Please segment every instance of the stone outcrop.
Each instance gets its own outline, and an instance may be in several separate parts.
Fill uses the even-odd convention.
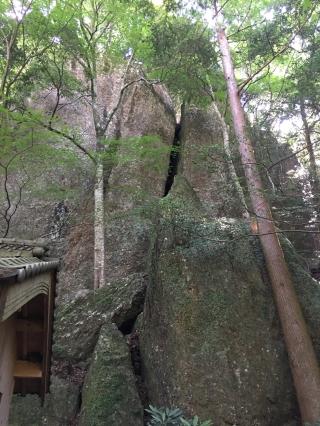
[[[53,426],[70,425],[70,420],[74,420],[79,409],[79,386],[67,379],[63,379],[53,376],[51,383],[51,392],[47,396],[43,406],[40,399],[37,395],[27,395],[23,397],[15,395],[13,399],[9,422],[9,426],[40,426],[44,425]]]
[[[197,108],[188,107],[184,107],[182,111],[180,139],[181,143],[181,149],[180,160],[178,168],[179,173],[187,179],[201,201],[213,217],[241,217],[241,209],[239,209],[239,202],[236,195],[233,184],[228,174],[228,169],[223,146],[223,138],[220,123],[214,112],[210,110],[205,111]]]
[[[160,88],[156,90],[143,84],[135,84],[128,92],[121,110],[121,119],[119,123],[119,133],[124,142],[118,149],[119,163],[113,167],[109,181],[109,188],[106,200],[106,208],[108,212],[123,211],[137,207],[151,201],[153,197],[161,197],[164,191],[169,161],[170,151],[174,137],[176,121],[173,109],[165,96],[165,90]]]
[[[83,175],[57,177],[71,182],[79,191],[77,199],[42,200],[28,193],[15,220],[13,231],[16,237],[35,237],[47,233],[54,236],[53,254],[63,257],[59,277],[55,316],[51,391],[42,408],[37,397],[15,397],[10,425],[66,425],[97,426],[107,424],[121,426],[143,426],[143,408],[136,385],[143,386],[143,404],[148,401],[157,406],[179,407],[189,415],[195,414],[220,426],[235,424],[239,426],[297,426],[298,412],[282,337],[259,245],[249,234],[248,226],[241,220],[241,210],[228,174],[223,151],[222,134],[214,113],[193,108],[183,110],[180,137],[180,160],[174,185],[168,196],[163,198],[169,163],[170,148],[174,138],[176,122],[171,102],[163,87],[152,88],[139,83],[130,87],[114,124],[113,134],[123,139],[117,146],[117,155],[107,169],[105,241],[106,249],[105,268],[106,284],[94,292],[92,288],[93,230],[92,170],[86,161]],[[283,241],[319,356],[320,342],[319,285],[307,275],[301,267],[288,242]],[[92,124],[86,105],[66,105],[68,116],[60,117],[85,136],[84,140],[87,147],[92,145]],[[112,103],[113,95],[119,88],[119,76],[103,77],[99,80],[99,102]],[[123,335],[130,334],[135,346],[135,372],[140,377],[134,377],[128,346]],[[25,236],[26,225],[30,230],[33,219],[37,225]],[[133,336],[135,319],[143,312],[136,329]],[[30,402],[33,409],[28,413]]]
[[[92,183],[79,181],[81,192],[75,202],[62,202],[68,205],[68,220],[65,225],[64,232],[57,236],[51,246],[56,256],[62,256],[62,267],[59,273],[55,314],[51,394],[47,398],[40,418],[53,418],[54,400],[62,391],[58,391],[53,382],[65,383],[66,391],[70,382],[75,384],[66,400],[79,401],[84,377],[89,368],[91,378],[95,373],[91,367],[96,345],[101,348],[101,330],[110,328],[113,323],[124,333],[130,332],[136,317],[142,311],[149,270],[149,262],[154,241],[154,224],[157,199],[162,196],[165,184],[172,140],[175,130],[175,116],[164,89],[153,90],[140,83],[132,87],[126,96],[117,118],[118,136],[125,138],[125,143],[120,145],[119,162],[112,165],[108,195],[106,199],[106,285],[94,293],[92,289],[93,232],[92,227]],[[91,145],[92,123],[84,104],[66,106],[66,115],[60,118],[83,134],[86,147]],[[142,157],[135,158],[131,155],[123,161],[126,149],[130,149],[130,143],[136,143],[141,136],[147,136],[149,146],[158,152],[156,163],[146,166]],[[23,203],[13,229],[15,236],[22,236],[28,219],[37,200],[31,192]],[[129,351],[120,334],[120,339],[112,341],[112,349],[117,344],[124,355],[118,359],[117,370],[124,362],[124,371],[131,375],[123,376],[124,387],[128,376],[132,378],[132,393],[138,398],[129,361]],[[56,216],[56,203],[51,201],[44,204],[39,200],[42,209],[41,222],[34,232],[41,235],[47,232],[51,218]],[[110,79],[102,77],[99,83],[100,101],[105,96],[106,102],[112,98],[112,93],[117,90],[118,80],[113,75]],[[126,405],[118,405],[110,415],[118,425],[129,426],[127,419],[121,417]],[[22,398],[16,397],[12,414],[17,406],[20,419],[29,408]],[[75,413],[61,409],[66,417],[60,420],[61,425],[74,421]],[[88,412],[85,401],[82,405],[84,413]],[[92,381],[86,383],[87,389],[92,389]],[[109,394],[101,394],[101,400],[105,400]],[[90,407],[90,397],[84,399]],[[37,221],[39,214],[32,212]],[[69,115],[68,110],[74,107],[73,112]],[[152,162],[153,153],[147,157]],[[138,418],[134,414],[133,425]],[[13,413],[12,422],[17,417]],[[126,181],[131,188],[126,187]]]
[[[161,213],[157,235],[153,275],[147,290],[140,347],[142,355],[145,381],[151,403],[157,406],[178,406],[191,415],[197,414],[203,419],[210,419],[217,425],[231,425],[282,426],[290,422],[298,424],[298,416],[287,358],[269,283],[264,272],[258,242],[250,239],[248,227],[237,220],[213,218],[207,215],[189,184],[182,177],[177,177],[170,195],[161,202]],[[312,326],[314,338],[318,346],[320,340],[317,301],[320,295],[320,286],[298,266],[295,258],[294,271],[306,315]],[[287,253],[292,257],[292,246]]]
[[[135,159],[131,157],[123,163],[121,161],[113,166],[110,176],[106,201],[106,229],[105,233],[106,255],[106,286],[96,291],[92,292],[92,237],[89,218],[89,225],[71,229],[68,248],[65,258],[65,267],[60,274],[59,287],[61,291],[59,298],[62,302],[57,306],[56,313],[54,343],[54,359],[56,363],[67,362],[85,370],[90,366],[85,388],[87,397],[83,397],[83,424],[101,424],[88,422],[95,407],[97,419],[103,423],[103,416],[107,411],[98,414],[98,408],[89,397],[95,382],[95,371],[104,363],[111,360],[112,355],[109,351],[98,366],[95,362],[91,363],[91,356],[95,360],[104,342],[101,336],[102,330],[109,330],[112,323],[125,333],[129,332],[137,315],[142,311],[146,286],[148,282],[149,266],[154,239],[155,205],[157,200],[163,193],[168,165],[169,153],[175,127],[175,119],[172,109],[160,99],[158,94],[140,84],[131,89],[124,101],[119,118],[119,136],[124,138],[135,137],[134,144],[140,136],[149,135],[157,137],[156,146],[162,151],[156,168],[148,168],[141,158]],[[108,418],[120,425],[129,425],[128,417],[122,417],[127,403],[121,406],[120,401],[118,406],[109,404]],[[105,392],[115,378],[110,373],[109,382],[104,384],[101,393],[101,409],[107,404],[110,394]],[[130,138],[125,145],[120,147],[119,159],[130,148]],[[127,359],[124,369],[126,373],[122,378],[125,387],[129,372]],[[118,359],[118,364],[113,367],[121,370],[121,363],[129,357],[127,350],[127,357]],[[137,424],[137,415],[132,415],[132,424]],[[124,355],[127,346],[122,342],[121,350]],[[109,343],[115,349],[117,339]],[[135,388],[134,382],[132,378],[132,396]],[[68,288],[67,294],[63,294],[64,288]]]

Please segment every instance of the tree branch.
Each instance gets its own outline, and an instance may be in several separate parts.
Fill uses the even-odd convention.
[[[307,145],[304,145],[303,147],[289,155],[280,159],[269,166],[268,166],[267,170],[270,171],[270,169],[283,162],[295,156],[299,153],[307,149],[308,148]],[[312,145],[319,143],[319,140],[312,142]]]
[[[54,128],[50,125],[45,123],[38,120],[37,122],[42,126],[51,132],[60,136],[68,140],[81,151],[92,160],[95,165],[97,163],[96,158],[84,147],[77,141],[75,135],[71,136],[67,133],[61,130]]]
[[[285,45],[277,52],[275,52],[273,56],[256,71],[238,86],[238,93],[240,94],[248,83],[252,81],[258,74],[271,64],[274,60],[288,49],[290,48],[290,45],[295,38],[301,30],[303,27],[308,21],[315,9],[317,5],[316,2],[315,4],[308,15],[304,21],[294,33]]]

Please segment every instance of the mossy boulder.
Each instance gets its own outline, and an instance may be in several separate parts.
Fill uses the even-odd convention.
[[[282,238],[281,241],[287,263],[291,272],[296,292],[302,308],[303,314],[306,320],[313,342],[314,347],[319,360],[320,360],[320,282],[311,277],[304,260],[294,249],[293,245],[286,238]]]
[[[178,406],[191,415],[196,414],[203,419],[211,419],[214,425],[220,426],[234,424],[241,426],[282,426],[287,423],[298,424],[298,413],[287,358],[269,283],[265,280],[257,257],[259,248],[254,244],[247,225],[239,220],[222,219],[212,219],[203,213],[195,196],[187,182],[180,177],[176,181],[171,195],[162,201],[162,215],[159,223],[158,238],[153,263],[154,267],[153,276],[147,291],[141,336],[141,350],[146,384],[152,404],[159,406]]]
[[[10,416],[9,421],[9,426],[43,426],[42,417],[42,410],[41,401],[38,395],[29,395],[23,396],[17,395],[13,395],[11,406]]]
[[[51,376],[50,392],[46,396],[43,408],[43,425],[47,424],[53,426],[67,425],[72,420],[76,417],[80,403],[80,386],[67,379],[63,379],[56,376]]]
[[[147,277],[144,273],[136,274],[132,274],[121,280],[117,280],[95,291],[91,290],[79,292],[78,296],[67,304],[58,306],[56,311],[55,322],[54,342],[53,349],[54,359],[58,360],[62,359],[74,363],[88,361],[91,356],[98,339],[100,329],[105,323],[115,322],[119,327],[127,321],[135,317],[142,311]]]
[[[70,424],[70,420],[75,419],[79,405],[80,387],[68,380],[64,380],[56,376],[52,376],[51,380],[50,391],[45,398],[44,405],[38,395],[29,395],[23,396],[14,394],[11,406],[9,426],[60,426]]]
[[[111,327],[113,323],[122,331],[129,332],[135,319],[143,309],[145,293],[149,278],[150,261],[155,239],[155,227],[157,208],[156,202],[142,210],[137,208],[129,212],[113,214],[109,214],[106,223],[106,256],[105,260],[106,274],[106,281],[104,286],[94,291],[83,287],[83,281],[79,280],[79,289],[76,288],[77,277],[83,273],[87,277],[86,267],[91,263],[84,258],[83,263],[77,260],[78,246],[70,247],[68,254],[69,261],[65,263],[64,280],[70,279],[73,283],[66,295],[61,294],[63,290],[60,286],[60,298],[55,311],[53,357],[53,364],[56,374],[73,380],[75,376],[81,387],[83,376],[78,380],[78,370],[83,375],[91,364],[95,362],[94,357],[97,351],[103,350],[101,342],[97,344],[101,329],[105,327]],[[108,394],[101,394],[101,398],[108,398]],[[74,265],[78,265],[79,269],[77,272]],[[130,350],[126,346],[127,354]]]
[[[82,405],[80,421],[80,426],[103,426],[107,425],[128,426],[136,426],[143,425],[143,409],[139,400],[127,345],[125,339],[113,324],[109,324],[102,327],[89,371],[84,384],[82,395]]]

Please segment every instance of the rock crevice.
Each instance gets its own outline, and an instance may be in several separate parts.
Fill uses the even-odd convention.
[[[174,178],[177,174],[180,157],[180,137],[181,125],[182,124],[178,123],[176,125],[174,137],[171,150],[167,177],[165,185],[164,196],[167,196],[173,184],[174,180]]]

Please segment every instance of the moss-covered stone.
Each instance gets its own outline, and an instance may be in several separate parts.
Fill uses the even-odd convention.
[[[184,176],[190,183],[202,203],[212,216],[217,217],[241,217],[241,205],[238,199],[233,183],[228,174],[228,169],[223,144],[222,130],[220,121],[215,112],[210,108],[203,110],[195,107],[185,106],[182,110],[180,140],[181,138],[181,149],[180,160],[178,168],[180,174]]]
[[[80,386],[77,385],[68,380],[63,379],[53,375],[51,378],[50,392],[46,396],[43,411],[44,423],[53,426],[67,425],[70,421],[76,417],[80,402]]]
[[[86,361],[91,355],[96,344],[101,326],[107,322],[115,322],[119,326],[130,318],[133,318],[141,312],[143,305],[146,282],[146,278],[145,274],[132,274],[123,279],[115,281],[95,291],[91,291],[81,292],[78,297],[74,299],[68,304],[58,306],[56,311],[54,341],[53,351],[55,359],[63,359],[73,362]]]
[[[320,360],[320,283],[311,277],[302,258],[296,253],[291,243],[286,238],[282,238],[281,241],[289,268],[291,272],[294,284],[302,309],[305,318],[309,329],[318,358]]]
[[[70,424],[70,421],[75,418],[79,406],[80,388],[68,380],[64,380],[53,375],[51,379],[50,393],[47,394],[43,405],[38,395],[25,395],[27,396],[14,395],[11,406],[9,426],[60,426]]]
[[[95,350],[92,363],[84,384],[82,398],[82,406],[80,424],[82,426],[103,426],[107,425],[128,426],[136,426],[143,425],[143,410],[138,395],[133,374],[127,345],[124,338],[114,325],[110,324],[104,326],[101,330],[98,343]]]
[[[12,401],[9,422],[9,426],[43,426],[42,415],[42,410],[41,401],[38,395],[25,395],[27,396],[13,395]]]
[[[80,365],[83,372],[94,362],[93,355],[101,329],[105,327],[111,327],[112,322],[120,328],[130,326],[136,317],[143,309],[145,290],[149,280],[149,273],[150,261],[155,239],[155,225],[158,204],[154,203],[144,210],[137,208],[129,212],[109,214],[106,224],[106,256],[105,260],[106,274],[106,281],[105,286],[95,291],[83,287],[81,280],[79,284],[80,288],[76,291],[74,282],[72,286],[72,292],[61,296],[55,312],[53,358],[59,375],[59,366],[68,365],[70,370],[67,378],[72,379],[72,370]],[[64,280],[68,279],[73,280],[86,268],[87,262],[78,266],[80,269],[75,276],[72,267],[74,262],[70,261],[63,276]],[[101,342],[97,347],[95,352],[103,350]],[[101,393],[101,399],[110,397]],[[74,258],[71,247],[70,259]],[[78,397],[79,392],[75,392],[75,397]],[[126,367],[127,359],[123,358]],[[46,411],[51,415],[47,406]]]
[[[157,246],[155,253],[153,277],[148,288],[143,318],[144,322],[141,341],[141,347],[146,383],[152,403],[158,406],[178,406],[191,415],[196,414],[205,419],[209,418],[218,426],[233,424],[241,426],[282,426],[291,421],[296,422],[297,409],[287,359],[269,284],[263,281],[247,226],[240,221],[228,219],[211,219],[199,209],[191,188],[180,179],[176,179],[176,187],[171,196],[161,203],[163,213],[159,222]]]

